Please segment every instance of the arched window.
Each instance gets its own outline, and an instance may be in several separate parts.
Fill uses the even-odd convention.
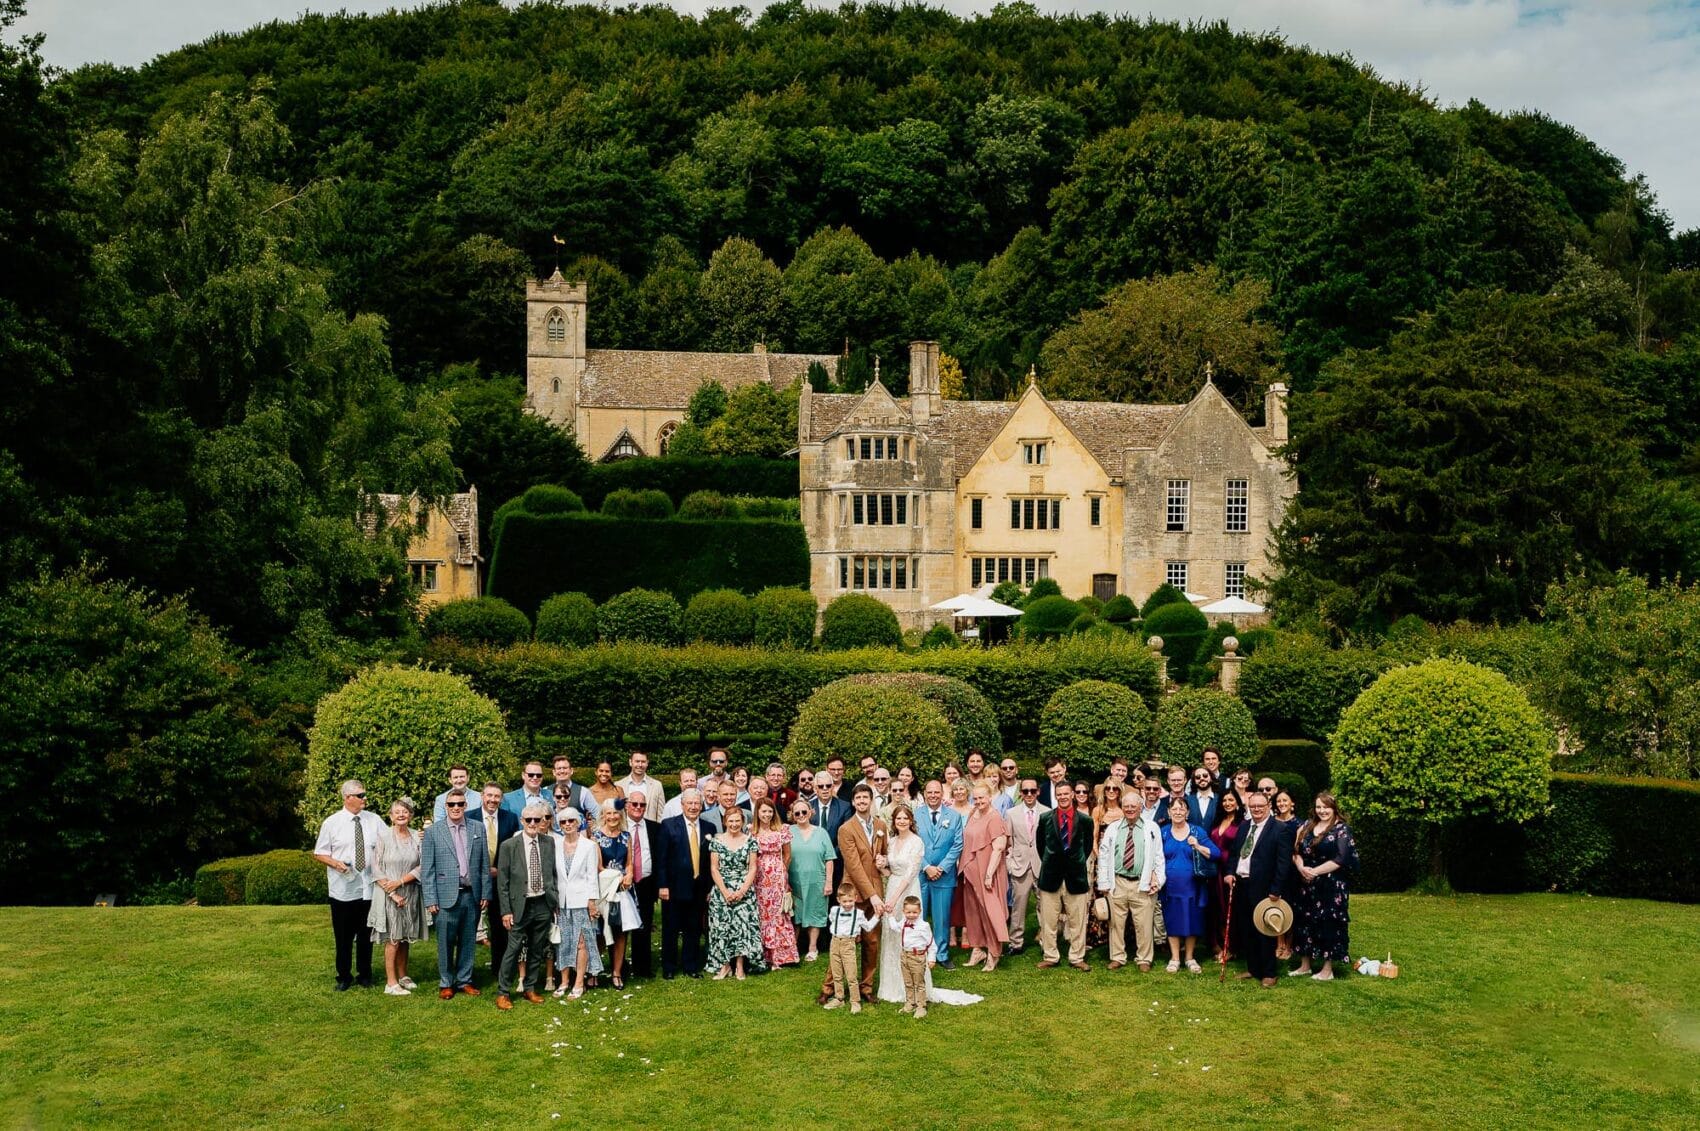
[[[551,311],[546,320],[546,333],[547,341],[553,343],[565,342],[566,333],[566,320],[559,308]]]
[[[671,442],[679,426],[677,421],[669,421],[660,428],[657,434],[656,446],[659,454],[666,455]]]
[[[556,377],[552,379],[552,392],[556,394],[560,393],[560,379]]]

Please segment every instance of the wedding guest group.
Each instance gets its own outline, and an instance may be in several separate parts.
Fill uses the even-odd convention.
[[[716,746],[705,769],[683,767],[671,799],[642,752],[632,752],[623,778],[607,760],[595,763],[593,785],[578,784],[569,756],[524,762],[514,788],[490,780],[474,791],[466,766],[454,765],[425,822],[405,795],[375,813],[359,780],[341,784],[342,807],[323,822],[313,852],[327,870],[337,990],[373,985],[373,947],[382,947],[386,994],[410,994],[412,946],[435,935],[439,997],[477,996],[478,951],[486,943],[498,1009],[651,977],[658,916],[661,977],[732,979],[825,960],[817,1004],[859,1012],[880,1002],[903,1003],[902,1013],[924,1018],[928,1003],[972,1004],[980,995],[933,984],[934,971],[991,973],[1027,949],[1031,918],[1037,917],[1038,970],[1092,970],[1090,955],[1101,946],[1111,973],[1201,974],[1206,961],[1244,961],[1242,977],[1273,988],[1281,975],[1279,949],[1290,939],[1291,974],[1329,982],[1349,956],[1349,891],[1358,858],[1345,812],[1326,790],[1303,815],[1273,778],[1225,768],[1213,748],[1188,767],[1115,759],[1100,783],[1048,758],[1043,778],[1025,777],[1010,757],[990,764],[977,750],[933,779],[862,757],[859,778],[847,783],[842,758],[788,776],[779,762],[751,771]]]

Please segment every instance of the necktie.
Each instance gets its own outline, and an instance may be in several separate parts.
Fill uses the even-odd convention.
[[[1062,847],[1064,851],[1068,850],[1071,835],[1072,815],[1065,812],[1060,814],[1059,829],[1061,833]]]
[[[366,848],[363,831],[363,823],[357,815],[355,819],[354,856],[353,866],[355,871],[363,871],[366,866]]]
[[[490,866],[494,866],[496,862],[497,845],[497,821],[495,816],[487,814],[484,821],[487,834],[487,848],[490,859]]]
[[[542,873],[538,837],[528,836],[528,880],[527,897],[541,896],[542,892]]]
[[[700,862],[698,838],[698,829],[695,822],[689,822],[688,827],[688,839],[692,868],[693,879],[700,878]]]
[[[1131,872],[1136,871],[1137,829],[1124,823],[1123,835],[1125,842],[1122,857],[1122,866],[1124,871]]]
[[[452,822],[450,826],[452,833],[460,880],[464,882],[467,878],[468,866],[465,826],[464,822]]]
[[[1256,837],[1259,831],[1260,826],[1253,825],[1246,837],[1240,853],[1240,859],[1245,860],[1251,857]]]
[[[641,851],[641,844],[642,830],[634,823],[631,840],[631,850],[634,882],[643,879]]]
[[[1026,810],[1029,841],[1033,840],[1035,833],[1035,810],[1029,806]]]

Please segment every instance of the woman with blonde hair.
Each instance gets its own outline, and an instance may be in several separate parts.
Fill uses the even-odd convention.
[[[404,996],[417,986],[407,973],[411,941],[424,941],[429,931],[420,882],[422,835],[409,827],[416,808],[410,797],[402,796],[390,806],[390,826],[371,845],[371,862],[375,884],[383,893],[381,898],[372,898],[368,922],[373,942],[383,944],[386,978],[385,994]]]
[[[724,831],[709,838],[712,885],[709,902],[707,965],[716,968],[715,979],[721,980],[735,973],[736,980],[744,980],[746,968],[760,968],[764,959],[759,910],[753,893],[758,866],[754,840],[745,832],[746,818],[742,809],[734,805],[723,812]]]
[[[966,946],[964,939],[966,923],[966,912],[961,875],[962,862],[960,857],[958,863],[959,876],[952,899],[947,945],[951,947]],[[948,807],[956,813],[965,824],[972,812],[971,793],[972,781],[963,774],[947,784]]]
[[[792,849],[790,829],[780,818],[777,806],[771,798],[763,796],[753,801],[757,862],[756,896],[764,962],[769,967],[793,965],[799,961],[797,934],[792,915],[789,873]],[[763,779],[754,779],[752,786],[759,782],[765,786]]]
[[[969,966],[984,962],[983,971],[990,972],[995,969],[1009,939],[1008,924],[1008,875],[1005,862],[1010,833],[1006,820],[993,806],[994,787],[982,780],[972,788],[972,810],[965,827],[957,899],[964,908],[964,944],[971,948]]]

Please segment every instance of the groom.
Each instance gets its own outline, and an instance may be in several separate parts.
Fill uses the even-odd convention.
[[[859,909],[863,914],[883,916],[885,912],[879,869],[887,854],[887,833],[885,823],[874,815],[872,808],[873,790],[866,782],[855,784],[852,796],[852,814],[839,828],[837,842],[844,880],[856,888]],[[880,962],[880,924],[861,935],[860,995],[865,1009],[875,1001],[874,981]],[[824,1005],[833,993],[832,977],[830,970],[816,1003]]]
[[[933,926],[937,963],[944,969],[954,969],[949,955],[948,938],[952,903],[955,893],[959,860],[963,845],[964,820],[952,810],[942,806],[943,786],[939,780],[929,780],[924,787],[925,805],[916,816],[915,829],[924,846],[921,891],[924,918]]]

